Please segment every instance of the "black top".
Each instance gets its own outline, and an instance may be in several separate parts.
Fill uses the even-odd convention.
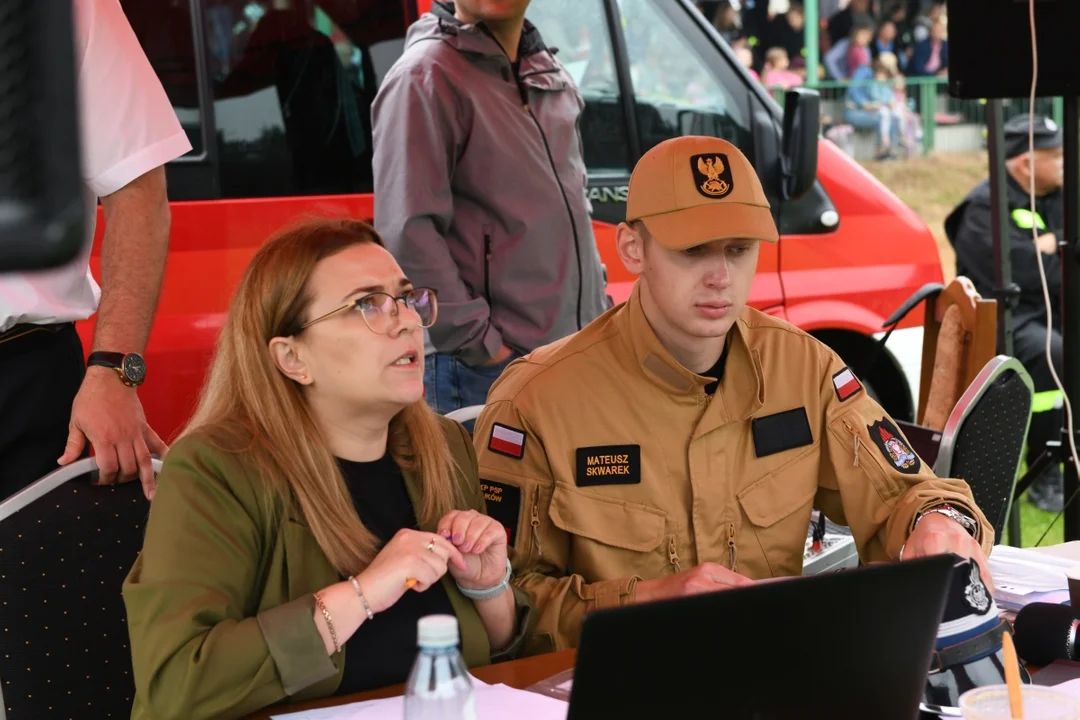
[[[405,682],[417,652],[417,621],[423,616],[433,614],[455,614],[444,588],[439,583],[421,593],[408,589],[395,605],[363,623],[358,630],[346,643],[346,659],[343,678],[336,694],[341,695],[365,691]],[[402,528],[417,529],[417,519],[400,470],[389,454],[379,460],[371,462],[338,461],[359,516],[364,525],[385,544]]]
[[[708,370],[701,375],[705,377],[714,377],[716,380],[707,384],[703,390],[708,394],[713,396],[723,378],[725,370],[728,351],[729,343],[725,342],[725,346],[721,355],[715,364]]]

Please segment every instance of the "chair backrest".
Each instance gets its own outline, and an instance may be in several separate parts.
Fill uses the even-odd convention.
[[[134,689],[125,609],[121,594],[122,583],[141,549],[149,506],[139,481],[110,486],[93,486],[87,479],[97,469],[93,457],[56,470],[0,504],[0,720],[34,720],[57,717],[130,718]],[[155,472],[160,471],[161,461],[154,459]]]
[[[1005,356],[997,356],[987,363],[953,409],[944,428],[934,471],[940,476],[963,479],[969,484],[976,503],[993,526],[997,538],[1001,537],[1011,506],[1014,488],[1022,459],[1032,412],[1034,389],[1032,379],[1018,360]]]
[[[995,300],[984,300],[977,292],[969,279],[961,276],[955,279],[938,294],[928,297],[924,323],[924,335],[918,416],[917,423],[932,430],[942,430],[964,389],[969,387],[983,368],[995,355],[997,339],[997,304]]]

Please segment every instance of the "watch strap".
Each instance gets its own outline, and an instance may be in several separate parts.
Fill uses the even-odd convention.
[[[978,524],[975,519],[958,510],[950,504],[942,504],[929,508],[921,513],[916,519],[915,526],[924,517],[928,514],[940,514],[945,516],[958,523],[974,537],[978,529]]]
[[[125,357],[125,353],[119,352],[95,351],[90,354],[87,362],[88,366],[104,366],[117,368],[121,366]]]
[[[486,589],[475,590],[464,588],[459,584],[457,586],[460,592],[466,597],[473,600],[488,600],[499,596],[508,588],[512,570],[511,562],[508,557],[506,564],[506,568],[503,579],[496,585]]]

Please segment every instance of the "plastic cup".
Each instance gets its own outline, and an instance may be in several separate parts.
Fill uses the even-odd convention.
[[[1080,698],[1050,687],[1021,685],[1024,713],[1024,720],[1080,720]],[[964,720],[1014,720],[1010,708],[1007,685],[993,685],[972,689],[959,697],[959,706]]]

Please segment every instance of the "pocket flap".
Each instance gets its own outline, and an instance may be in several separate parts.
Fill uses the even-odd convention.
[[[756,481],[738,493],[738,499],[745,514],[755,526],[764,528],[772,525],[787,517],[811,500],[817,492],[816,472],[812,472],[811,459],[817,456],[813,447],[806,452]]]
[[[658,547],[664,539],[665,514],[659,510],[615,499],[585,494],[556,485],[548,514],[554,525],[565,531],[603,544],[638,552],[648,552]]]

